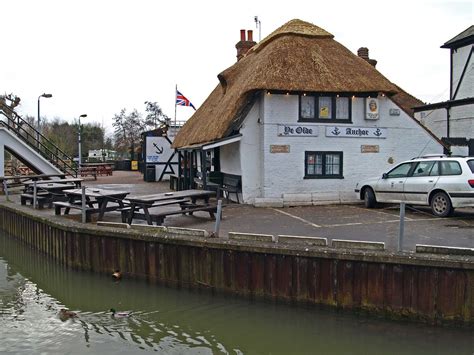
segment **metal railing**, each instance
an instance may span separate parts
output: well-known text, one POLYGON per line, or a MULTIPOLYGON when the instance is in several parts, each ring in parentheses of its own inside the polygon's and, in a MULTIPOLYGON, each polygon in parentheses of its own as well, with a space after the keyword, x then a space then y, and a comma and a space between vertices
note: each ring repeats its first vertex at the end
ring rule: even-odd
POLYGON ((0 125, 6 128, 18 137, 31 148, 56 167, 66 174, 77 177, 78 170, 73 162, 73 159, 58 147, 50 140, 43 135, 34 127, 14 111, 6 106, 0 106, 0 114, 6 117, 6 121, 0 119, 0 125))

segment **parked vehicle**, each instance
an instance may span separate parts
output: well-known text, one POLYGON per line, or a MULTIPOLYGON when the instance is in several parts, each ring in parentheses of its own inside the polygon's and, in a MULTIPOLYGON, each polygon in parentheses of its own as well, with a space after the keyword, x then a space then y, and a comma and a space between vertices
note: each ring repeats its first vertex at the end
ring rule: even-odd
POLYGON ((359 198, 364 201, 367 208, 374 208, 377 203, 397 203, 404 202, 408 204, 430 206, 433 214, 439 217, 449 216, 456 207, 474 207, 474 157, 427 156, 403 162, 381 176, 365 180, 358 183, 355 190, 358 194, 359 198))

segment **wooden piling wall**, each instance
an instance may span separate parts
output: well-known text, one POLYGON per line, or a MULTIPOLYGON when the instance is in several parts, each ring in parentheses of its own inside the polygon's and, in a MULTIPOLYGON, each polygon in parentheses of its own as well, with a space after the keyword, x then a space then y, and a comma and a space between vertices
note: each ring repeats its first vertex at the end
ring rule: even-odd
POLYGON ((261 297, 296 302, 327 305, 350 310, 369 312, 394 318, 406 318, 432 323, 454 322, 470 326, 474 324, 474 262, 472 258, 446 258, 374 252, 346 251, 314 247, 273 245, 269 243, 247 242, 187 237, 179 237, 100 227, 68 221, 64 223, 57 218, 38 217, 19 209, 8 207, 0 204, 0 229, 65 265, 76 269, 109 274, 119 269, 125 277, 133 277, 185 287, 202 287, 254 297, 261 297))

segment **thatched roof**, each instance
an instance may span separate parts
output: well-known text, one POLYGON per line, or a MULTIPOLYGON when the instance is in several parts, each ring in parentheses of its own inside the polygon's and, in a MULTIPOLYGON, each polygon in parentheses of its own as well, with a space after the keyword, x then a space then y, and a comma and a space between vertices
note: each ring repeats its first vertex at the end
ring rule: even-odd
POLYGON ((255 46, 239 61, 218 75, 219 83, 202 105, 180 130, 174 141, 173 147, 180 148, 220 139, 229 135, 235 127, 235 123, 245 115, 255 93, 264 90, 277 90, 293 92, 309 92, 368 93, 381 92, 392 95, 400 92, 399 88, 393 84, 372 66, 364 60, 333 39, 333 35, 314 25, 300 20, 292 20, 279 28, 255 46))

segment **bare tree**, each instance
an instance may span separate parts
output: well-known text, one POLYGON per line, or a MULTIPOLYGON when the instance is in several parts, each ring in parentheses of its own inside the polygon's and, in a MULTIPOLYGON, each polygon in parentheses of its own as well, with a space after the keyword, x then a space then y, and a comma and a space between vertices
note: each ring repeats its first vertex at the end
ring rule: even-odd
POLYGON ((157 102, 153 102, 145 101, 145 105, 146 105, 145 109, 146 113, 145 121, 146 125, 152 129, 165 126, 165 127, 169 126, 170 120, 168 116, 164 114, 157 102))
POLYGON ((128 114, 125 109, 122 109, 119 114, 115 114, 113 118, 113 122, 115 142, 117 151, 122 152, 130 151, 132 161, 135 157, 135 148, 140 146, 141 133, 146 130, 147 124, 139 112, 135 109, 128 114))

